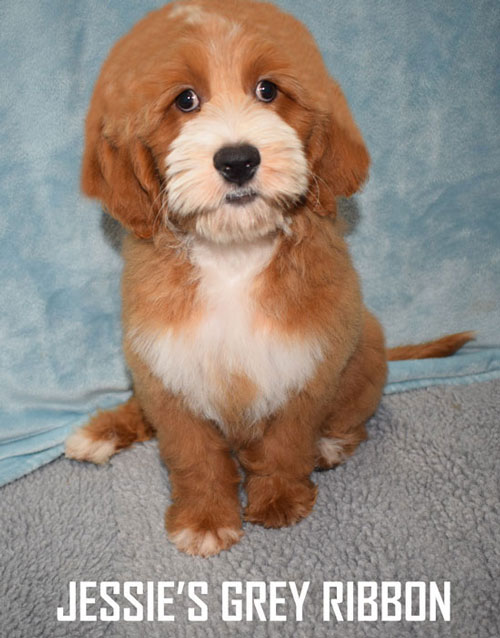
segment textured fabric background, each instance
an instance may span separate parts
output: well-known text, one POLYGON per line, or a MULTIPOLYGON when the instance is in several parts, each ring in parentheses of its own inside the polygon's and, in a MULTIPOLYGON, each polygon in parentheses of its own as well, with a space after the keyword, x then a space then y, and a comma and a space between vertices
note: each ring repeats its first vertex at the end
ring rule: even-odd
MULTIPOLYGON (((500 327, 499 106, 498 61, 500 4, 483 0, 463 4, 450 0, 412 2, 355 0, 282 0, 280 4, 305 21, 316 37, 330 69, 343 86, 373 157, 371 179, 363 194, 343 207, 351 227, 350 240, 368 304, 383 321, 391 345, 473 328, 479 331, 478 341, 453 359, 392 364, 387 393, 431 384, 492 378, 500 375, 500 327)), ((113 229, 96 206, 79 195, 79 170, 82 147, 82 125, 94 80, 111 44, 149 10, 163 3, 150 0, 78 0, 2 0, 0 7, 1 74, 0 111, 1 148, 0 169, 0 273, 2 292, 0 323, 0 485, 59 455, 68 430, 85 421, 96 408, 118 403, 128 396, 129 383, 120 351, 119 302, 120 260, 113 237, 113 229)))
MULTIPOLYGON (((500 590, 500 505, 498 487, 500 448, 500 380, 459 387, 433 388, 387 396, 369 426, 370 438, 343 467, 312 475, 320 490, 312 515, 294 527, 273 531, 245 523, 243 541, 210 560, 181 555, 166 538, 163 513, 170 500, 168 474, 160 462, 155 442, 138 445, 117 455, 103 467, 61 459, 0 489, 0 610, 2 635, 11 638, 154 638, 224 638, 228 636, 310 638, 495 638, 500 636, 500 590), (187 622, 188 597, 175 595, 175 622, 56 622, 56 609, 68 603, 68 582, 72 581, 207 581, 209 593, 203 600, 210 606, 207 623, 187 622), (451 621, 425 622, 322 622, 322 582, 327 581, 436 581, 441 588, 443 581, 451 581, 451 621), (222 622, 220 615, 222 582, 279 580, 311 583, 304 607, 304 621, 296 623, 293 608, 286 605, 287 622, 222 622)), ((106 604, 99 602, 88 613, 106 604)))

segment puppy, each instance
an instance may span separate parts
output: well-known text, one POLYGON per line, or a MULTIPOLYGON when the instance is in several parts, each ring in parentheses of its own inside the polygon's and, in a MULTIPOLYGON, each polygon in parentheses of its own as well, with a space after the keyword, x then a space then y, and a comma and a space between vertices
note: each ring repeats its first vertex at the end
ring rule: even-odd
POLYGON ((172 503, 165 516, 169 538, 185 553, 207 556, 228 548, 241 538, 242 529, 238 488, 242 466, 248 500, 244 519, 272 528, 293 524, 310 514, 318 491, 310 477, 314 468, 331 468, 349 456, 366 437, 365 423, 377 408, 386 379, 387 359, 451 354, 472 336, 467 332, 421 346, 410 346, 387 353, 380 324, 363 306, 359 283, 336 219, 336 197, 355 194, 367 178, 370 158, 341 90, 328 73, 311 35, 300 22, 271 5, 250 0, 190 0, 175 2, 146 16, 112 50, 97 81, 87 117, 82 187, 129 231, 124 243, 123 304, 124 350, 134 381, 134 397, 115 410, 100 414, 67 439, 66 456, 100 463, 133 442, 157 436, 161 455, 170 472, 172 503))

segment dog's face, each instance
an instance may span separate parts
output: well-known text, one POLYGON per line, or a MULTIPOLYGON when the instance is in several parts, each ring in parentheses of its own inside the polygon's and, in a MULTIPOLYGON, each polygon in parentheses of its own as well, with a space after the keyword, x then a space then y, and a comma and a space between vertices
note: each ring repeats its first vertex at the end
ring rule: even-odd
POLYGON ((329 76, 310 34, 298 21, 269 4, 238 0, 189 0, 173 3, 149 15, 116 45, 104 66, 95 89, 88 117, 82 183, 84 192, 101 200, 109 212, 140 237, 150 237, 166 225, 219 242, 254 239, 280 228, 286 231, 291 217, 306 206, 321 214, 335 213, 335 196, 355 193, 367 176, 369 157, 340 89, 329 76))

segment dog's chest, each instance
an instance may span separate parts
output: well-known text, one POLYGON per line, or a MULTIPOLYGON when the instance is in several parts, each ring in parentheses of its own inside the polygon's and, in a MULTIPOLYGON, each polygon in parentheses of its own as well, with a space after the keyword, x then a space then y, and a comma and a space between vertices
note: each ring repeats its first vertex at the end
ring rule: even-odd
POLYGON ((223 428, 229 417, 251 423, 270 415, 286 402, 292 392, 300 390, 313 374, 321 357, 320 348, 314 340, 287 335, 276 329, 270 329, 259 313, 258 304, 253 293, 255 279, 267 265, 275 248, 274 242, 267 239, 237 249, 224 246, 215 247, 205 243, 194 245, 190 258, 199 270, 198 300, 201 311, 200 319, 183 329, 172 330, 168 327, 160 333, 136 333, 132 340, 135 351, 145 360, 167 389, 185 397, 191 408, 201 416, 215 421, 223 428))

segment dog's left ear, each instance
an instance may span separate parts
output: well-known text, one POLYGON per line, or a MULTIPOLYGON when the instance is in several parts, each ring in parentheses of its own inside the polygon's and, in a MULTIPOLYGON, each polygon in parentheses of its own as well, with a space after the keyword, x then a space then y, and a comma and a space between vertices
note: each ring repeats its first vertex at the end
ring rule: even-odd
POLYGON ((308 199, 310 205, 315 212, 321 215, 334 214, 336 209, 336 198, 340 196, 348 197, 358 191, 368 177, 370 158, 362 137, 349 109, 347 102, 339 86, 332 79, 328 87, 328 113, 321 114, 311 137, 309 154, 312 177, 308 199))

